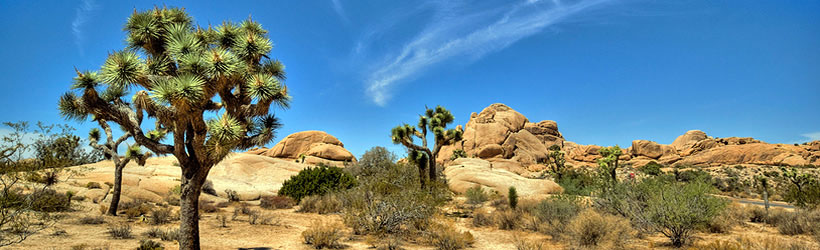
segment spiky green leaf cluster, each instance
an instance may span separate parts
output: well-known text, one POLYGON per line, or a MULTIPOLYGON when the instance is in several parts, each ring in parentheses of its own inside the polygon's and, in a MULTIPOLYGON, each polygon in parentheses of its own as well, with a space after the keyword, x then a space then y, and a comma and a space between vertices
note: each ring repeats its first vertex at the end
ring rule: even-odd
MULTIPOLYGON (((279 60, 269 58, 273 45, 266 30, 259 23, 249 19, 239 23, 227 21, 218 26, 199 27, 183 9, 163 7, 145 11, 135 11, 128 19, 124 27, 128 48, 110 53, 98 73, 93 71, 79 72, 72 87, 82 91, 82 95, 67 94, 62 97, 59 106, 62 115, 68 118, 82 120, 88 118, 88 114, 119 123, 140 123, 145 115, 158 121, 157 128, 145 135, 135 129, 139 124, 124 125, 139 138, 144 137, 155 143, 160 143, 167 133, 184 132, 189 135, 175 135, 175 143, 182 136, 182 143, 189 144, 195 141, 202 147, 207 147, 208 158, 216 159, 235 149, 244 149, 265 144, 273 139, 275 130, 281 125, 277 119, 268 113, 271 105, 288 108, 291 99, 284 83, 286 78, 285 67, 279 60), (224 111, 222 118, 210 121, 203 120, 204 112, 224 111), (130 104, 124 98, 132 88, 136 88, 130 104), (102 82, 107 88, 98 93, 96 89, 102 82)), ((171 153, 170 147, 164 147, 163 153, 171 153)))

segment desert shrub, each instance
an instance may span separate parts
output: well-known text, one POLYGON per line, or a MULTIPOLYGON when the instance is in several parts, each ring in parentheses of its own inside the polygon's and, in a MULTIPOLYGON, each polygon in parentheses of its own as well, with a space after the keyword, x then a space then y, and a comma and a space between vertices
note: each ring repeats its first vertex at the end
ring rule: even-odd
POLYGON ((694 170, 674 171, 674 174, 677 181, 684 182, 691 182, 698 181, 706 183, 711 183, 712 177, 709 173, 700 169, 696 169, 694 170))
POLYGON ((92 225, 101 224, 105 221, 103 216, 86 216, 79 219, 79 221, 80 224, 88 225, 92 225))
POLYGON ((203 184, 202 189, 201 187, 202 193, 203 193, 212 195, 217 196, 217 192, 214 187, 213 182, 209 180, 206 180, 203 184))
POLYGON ((608 249, 622 247, 626 241, 630 239, 632 229, 629 223, 626 219, 612 215, 598 213, 591 209, 586 209, 568 223, 566 230, 569 238, 572 244, 583 247, 590 247, 604 249, 608 249))
MULTIPOLYGON (((804 183, 799 186, 795 184, 791 183, 785 188, 783 195, 783 200, 792 204, 800 208, 807 209, 820 208, 820 182, 819 178, 815 176, 812 176, 807 178, 804 183)), ((806 177, 811 175, 805 174, 806 177)))
POLYGON ((749 208, 747 208, 749 214, 749 218, 748 218, 750 222, 758 223, 762 223, 767 222, 769 216, 766 211, 765 208, 758 206, 749 206, 749 208))
POLYGON ((326 224, 315 222, 312 226, 306 230, 302 232, 302 236, 306 244, 312 245, 316 249, 321 249, 325 248, 332 249, 338 249, 344 247, 339 242, 343 235, 341 226, 337 224, 326 224))
POLYGON ((772 213, 768 221, 769 224, 776 226, 781 234, 788 235, 809 234, 820 229, 820 210, 809 211, 805 210, 789 211, 779 210, 776 212, 772 213))
POLYGON ((278 195, 285 195, 290 197, 298 202, 304 197, 312 195, 322 195, 331 192, 343 190, 351 188, 356 185, 356 180, 353 176, 346 172, 341 168, 321 165, 317 167, 309 167, 301 171, 296 175, 287 180, 283 183, 281 189, 278 191, 278 195))
POLYGON ((316 213, 323 214, 336 213, 342 211, 342 202, 337 195, 333 194, 327 194, 325 195, 318 195, 308 196, 303 198, 300 203, 300 208, 296 211, 299 212, 316 213))
POLYGON ((225 189, 226 197, 230 202, 239 202, 241 199, 237 192, 236 191, 229 189, 225 189))
POLYGON ((216 206, 218 208, 224 208, 229 207, 232 203, 233 202, 226 201, 224 202, 220 202, 216 203, 215 207, 216 206))
POLYGON ((119 206, 120 211, 124 211, 127 216, 131 218, 149 214, 153 209, 154 206, 150 204, 146 201, 141 199, 135 199, 129 202, 121 202, 119 206))
POLYGON ((209 213, 219 212, 221 210, 216 206, 215 206, 213 201, 203 200, 199 200, 199 210, 200 212, 209 213))
POLYGON ((665 167, 655 161, 650 161, 650 162, 638 168, 638 171, 648 175, 655 176, 661 175, 663 173, 661 169, 661 168, 665 167))
POLYGON ((445 250, 454 250, 467 248, 473 244, 475 240, 473 236, 470 232, 461 232, 456 229, 455 226, 450 223, 434 223, 431 227, 428 233, 432 244, 436 249, 445 250))
POLYGON ((247 203, 240 203, 240 206, 235 207, 233 213, 232 220, 236 220, 239 216, 240 215, 249 215, 253 213, 254 212, 247 203))
POLYGON ((725 207, 726 202, 719 198, 710 195, 711 186, 701 181, 695 181, 684 184, 661 181, 657 183, 650 182, 650 186, 656 186, 656 188, 650 188, 646 202, 646 215, 651 225, 671 240, 673 246, 679 247, 688 242, 694 230, 709 223, 716 216, 722 212, 725 207))
POLYGON ((516 250, 542 250, 547 248, 543 245, 543 242, 533 242, 527 241, 520 237, 514 237, 513 241, 513 245, 514 245, 516 250))
POLYGON ((590 194, 594 189, 596 185, 596 180, 593 174, 586 170, 582 168, 577 168, 573 169, 571 168, 565 170, 562 175, 560 179, 557 180, 557 184, 559 184, 564 190, 564 194, 573 195, 581 195, 585 196, 590 194))
POLYGON ((144 240, 140 240, 140 244, 137 250, 163 250, 164 248, 161 243, 152 241, 153 240, 142 239, 144 240))
POLYGON ((295 201, 290 198, 286 196, 281 196, 275 195, 277 196, 262 196, 260 199, 260 207, 268 209, 287 209, 291 208, 295 205, 295 201))
POLYGON ((729 233, 732 228, 737 225, 750 220, 750 216, 746 207, 737 203, 732 203, 728 208, 724 210, 709 222, 707 228, 709 232, 716 233, 729 233))
POLYGON ((497 224, 499 229, 506 230, 513 230, 518 228, 520 224, 521 220, 521 213, 515 210, 504 210, 502 211, 497 211, 493 214, 495 223, 497 224))
POLYGON ((157 208, 159 209, 155 209, 151 210, 151 218, 150 223, 154 225, 160 225, 169 223, 173 218, 172 212, 170 208, 157 208))
POLYGON ((31 202, 31 209, 35 211, 42 212, 56 212, 65 211, 69 210, 69 198, 65 194, 61 194, 51 189, 46 189, 42 190, 38 190, 29 195, 31 202))
POLYGON ((218 214, 216 217, 216 219, 219 224, 218 224, 219 226, 224 228, 228 227, 228 219, 227 215, 223 214, 218 214))
POLYGON ((144 233, 145 235, 146 236, 150 238, 159 238, 163 231, 161 228, 155 227, 151 227, 144 233))
POLYGON ((100 183, 98 182, 89 182, 86 184, 86 188, 91 189, 101 189, 102 187, 100 183))
POLYGON ((163 241, 177 241, 179 238, 179 229, 173 228, 174 229, 170 229, 164 230, 160 236, 160 239, 163 241))
POLYGON ((789 240, 771 236, 765 237, 756 237, 752 238, 748 236, 742 236, 732 240, 716 240, 703 244, 696 245, 696 246, 689 249, 706 250, 735 250, 758 249, 779 249, 802 250, 806 250, 813 249, 811 245, 803 241, 797 240, 789 240))
POLYGON ((473 211, 472 225, 477 227, 493 225, 494 224, 493 219, 494 219, 492 214, 490 213, 485 209, 480 208, 473 211))
POLYGON ((343 207, 343 217, 345 224, 351 227, 356 234, 366 234, 395 233, 424 223, 437 211, 437 207, 449 199, 449 190, 446 185, 440 182, 431 182, 425 189, 421 188, 417 169, 414 165, 390 163, 387 167, 376 167, 370 176, 359 176, 359 185, 339 194, 343 207))
POLYGON ((562 234, 566 224, 580 212, 582 208, 577 197, 575 196, 570 196, 563 195, 559 196, 555 196, 545 199, 538 203, 529 210, 529 212, 535 219, 535 224, 546 226, 545 230, 537 230, 540 228, 534 228, 538 231, 545 231, 555 238, 561 234, 562 234))
POLYGON ((461 149, 454 149, 450 158, 450 160, 454 160, 460 158, 467 158, 467 155, 465 151, 461 149))
POLYGON ((128 239, 133 238, 131 225, 122 223, 124 224, 109 224, 107 232, 112 238, 119 239, 128 239))
POLYGON ((475 205, 484 203, 485 202, 490 198, 480 185, 476 185, 467 189, 465 192, 465 195, 467 199, 467 203, 475 205))
POLYGON ((508 197, 508 203, 511 209, 516 209, 518 202, 518 195, 516 190, 515 187, 511 186, 510 185, 508 192, 507 199, 508 197))
POLYGON ((395 163, 397 159, 396 155, 383 147, 376 146, 366 151, 362 156, 357 163, 356 163, 343 169, 355 177, 371 176, 375 174, 383 171, 387 168, 392 167, 395 163))

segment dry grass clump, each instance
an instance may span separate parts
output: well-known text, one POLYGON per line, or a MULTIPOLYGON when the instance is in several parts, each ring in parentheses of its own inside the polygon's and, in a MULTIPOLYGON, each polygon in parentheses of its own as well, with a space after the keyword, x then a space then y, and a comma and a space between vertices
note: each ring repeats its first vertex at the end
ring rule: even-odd
POLYGON ((520 237, 516 236, 515 236, 513 240, 513 243, 516 248, 516 250, 542 250, 546 249, 546 248, 543 243, 544 242, 536 242, 528 241, 520 237))
POLYGON ((148 203, 147 201, 139 199, 134 200, 129 202, 119 203, 119 211, 123 211, 126 216, 130 218, 137 217, 141 215, 146 215, 152 212, 154 206, 148 203))
POLYGON ((260 207, 267 209, 287 209, 291 208, 295 205, 295 201, 289 197, 285 196, 281 196, 275 195, 277 196, 262 196, 260 199, 260 207))
POLYGON ((213 213, 218 212, 221 210, 216 206, 215 206, 213 201, 203 200, 199 200, 199 210, 200 212, 209 213, 213 213))
POLYGON ((632 230, 630 223, 627 219, 613 215, 601 214, 591 209, 586 209, 568 223, 566 230, 571 243, 577 246, 604 249, 610 249, 623 247, 626 242, 631 238, 632 230))
POLYGON ((155 209, 151 211, 151 216, 150 223, 154 225, 159 225, 166 224, 172 221, 174 217, 172 212, 170 208, 158 208, 160 209, 155 209))
POLYGON ((164 248, 161 243, 150 240, 144 239, 139 241, 140 244, 137 250, 163 250, 164 248))
POLYGON ((499 229, 506 230, 513 230, 518 228, 520 223, 521 217, 521 213, 515 210, 504 210, 500 211, 496 211, 493 215, 494 215, 494 220, 497 225, 499 229))
POLYGON ((758 250, 780 249, 799 250, 807 250, 814 249, 810 243, 804 241, 798 240, 785 239, 771 236, 767 237, 756 237, 752 238, 748 236, 744 236, 731 240, 716 240, 706 243, 697 245, 689 248, 691 250, 758 250))
POLYGON ((809 234, 817 230, 816 225, 820 225, 820 210, 807 211, 803 210, 799 210, 794 212, 785 212, 779 213, 776 220, 773 220, 780 233, 786 235, 809 234))
POLYGON ((79 224, 88 225, 92 225, 101 224, 105 221, 103 216, 86 216, 79 219, 79 224))
POLYGON ((327 224, 319 222, 314 222, 313 226, 302 232, 302 236, 306 244, 311 245, 316 249, 339 249, 345 247, 339 242, 342 237, 342 226, 338 224, 327 224))
POLYGON ((178 229, 174 228, 163 229, 156 227, 151 227, 145 234, 147 237, 152 238, 159 238, 164 241, 172 241, 177 240, 179 236, 179 232, 178 229))
POLYGON ((478 227, 485 226, 489 226, 494 224, 493 219, 493 215, 485 209, 481 208, 474 210, 473 213, 472 225, 478 227))
POLYGON ((133 238, 131 225, 126 224, 110 224, 108 227, 107 233, 113 238, 118 239, 129 239, 133 238))
POLYGON ((470 232, 464 232, 458 231, 452 223, 432 223, 427 232, 431 241, 432 245, 441 250, 450 250, 463 249, 471 246, 476 241, 470 232))
POLYGON ((750 211, 746 207, 748 206, 741 205, 737 203, 732 203, 724 210, 718 215, 709 222, 707 226, 707 231, 714 233, 723 233, 721 234, 729 233, 733 227, 743 224, 744 221, 750 221, 752 216, 751 217, 750 211))
POLYGON ((342 202, 337 195, 331 194, 325 195, 316 195, 304 197, 299 203, 300 207, 297 212, 315 213, 324 214, 335 213, 340 212, 343 208, 342 202))

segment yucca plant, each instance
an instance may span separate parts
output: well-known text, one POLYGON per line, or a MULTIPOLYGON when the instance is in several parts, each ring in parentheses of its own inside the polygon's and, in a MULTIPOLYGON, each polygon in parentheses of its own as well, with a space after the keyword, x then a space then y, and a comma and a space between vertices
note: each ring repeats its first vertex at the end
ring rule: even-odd
POLYGON ((281 125, 278 119, 269 113, 272 105, 286 109, 291 99, 283 82, 286 78, 282 62, 268 58, 273 45, 261 25, 249 18, 238 24, 226 21, 221 26, 204 28, 195 25, 192 19, 183 9, 162 7, 140 12, 135 11, 128 19, 125 25, 127 49, 110 53, 99 72, 78 72, 73 88, 79 91, 80 95, 70 92, 63 95, 59 103, 60 112, 67 118, 85 119, 90 116, 119 124, 139 144, 159 155, 172 154, 177 158, 181 169, 180 249, 199 249, 198 202, 200 191, 211 168, 234 150, 243 150, 266 144, 274 138, 274 133, 281 125), (155 120, 155 129, 146 133, 140 125, 148 118, 155 120), (129 102, 120 98, 127 90, 136 91, 129 102), (163 133, 169 134, 171 143, 161 139, 163 133))
POLYGON ((138 145, 133 145, 128 147, 125 156, 121 157, 118 153, 118 146, 132 136, 128 131, 115 140, 110 127, 104 119, 97 119, 98 124, 103 130, 106 136, 106 141, 100 144, 101 134, 100 129, 94 128, 89 131, 89 145, 102 152, 106 158, 111 160, 115 165, 112 197, 111 202, 106 213, 112 216, 116 216, 121 195, 122 185, 122 172, 124 168, 131 160, 135 160, 140 166, 144 165, 146 160, 151 155, 150 152, 143 153, 138 145))
POLYGON ((419 115, 418 129, 408 124, 403 124, 392 129, 391 134, 391 138, 394 144, 400 144, 404 146, 408 149, 408 158, 418 166, 420 180, 423 187, 428 177, 431 182, 437 180, 436 159, 441 148, 446 145, 450 145, 462 139, 463 131, 460 125, 453 129, 445 130, 446 126, 454 121, 454 117, 450 111, 438 105, 435 109, 427 108, 424 115, 419 115), (432 132, 434 136, 435 144, 432 150, 428 148, 427 137, 428 131, 432 132), (415 144, 414 138, 421 139, 422 145, 415 144), (424 174, 427 169, 428 175, 424 174))

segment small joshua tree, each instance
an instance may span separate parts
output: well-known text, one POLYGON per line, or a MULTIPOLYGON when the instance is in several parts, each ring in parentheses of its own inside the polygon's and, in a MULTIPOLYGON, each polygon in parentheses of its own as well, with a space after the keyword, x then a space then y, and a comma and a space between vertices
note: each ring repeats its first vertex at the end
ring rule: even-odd
POLYGON ((275 131, 282 125, 270 112, 271 105, 287 108, 290 102, 287 89, 282 82, 285 78, 284 66, 277 60, 270 60, 269 55, 273 46, 262 26, 250 18, 242 23, 224 22, 221 26, 204 28, 195 25, 192 18, 182 8, 157 8, 147 11, 134 11, 125 24, 127 49, 110 53, 98 73, 93 71, 77 72, 73 88, 81 93, 68 92, 61 97, 59 105, 62 116, 83 120, 89 116, 119 124, 137 143, 158 155, 171 154, 178 160, 181 172, 179 249, 200 249, 199 232, 199 195, 211 168, 234 150, 244 150, 257 146, 262 146, 273 140, 275 131), (155 129, 147 133, 143 131, 142 122, 146 115, 155 121, 155 129), (167 132, 172 137, 170 144, 150 135, 167 132), (126 90, 136 90, 132 97, 125 100, 126 90), (105 91, 98 92, 105 85, 105 91))
MULTIPOLYGON (((122 157, 117 153, 119 145, 129 138, 131 134, 127 132, 115 140, 110 127, 105 120, 99 119, 97 121, 107 137, 105 143, 99 143, 101 134, 99 129, 95 128, 89 131, 89 145, 102 152, 109 159, 113 162, 115 167, 114 172, 114 182, 111 202, 106 213, 112 216, 116 216, 121 195, 122 183, 122 172, 124 168, 132 159, 137 161, 140 166, 144 165, 146 160, 150 156, 150 152, 146 153, 142 153, 138 145, 129 146, 124 157, 122 157)), ((160 138, 153 138, 158 141, 160 138)))
POLYGON ((620 147, 616 145, 612 147, 605 147, 600 149, 599 153, 602 157, 597 160, 599 166, 603 176, 605 176, 612 183, 618 182, 617 181, 616 171, 619 166, 618 164, 619 156, 623 153, 620 147))
POLYGON ((556 181, 560 180, 563 176, 563 172, 565 171, 565 167, 566 161, 564 157, 564 153, 558 145, 553 145, 549 147, 548 159, 548 163, 549 171, 553 173, 556 181))
POLYGON ((423 186, 426 179, 433 181, 437 180, 436 163, 436 159, 441 148, 446 145, 450 145, 462 138, 463 131, 459 125, 454 129, 445 130, 446 126, 454 121, 454 116, 446 109, 438 105, 435 109, 427 108, 424 115, 420 115, 417 128, 407 124, 395 127, 391 131, 393 143, 405 146, 408 150, 408 158, 418 165, 419 171, 419 177, 423 186), (428 131, 432 132, 435 140, 435 144, 432 151, 428 147, 428 131), (421 146, 415 143, 414 138, 420 139, 422 143, 421 146), (429 172, 425 178, 425 168, 429 172))

